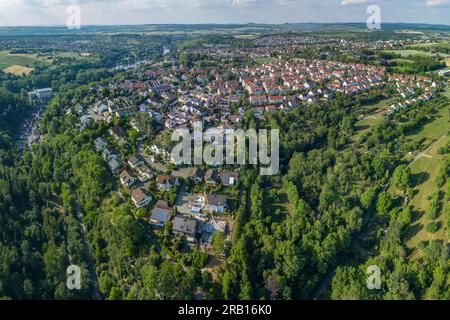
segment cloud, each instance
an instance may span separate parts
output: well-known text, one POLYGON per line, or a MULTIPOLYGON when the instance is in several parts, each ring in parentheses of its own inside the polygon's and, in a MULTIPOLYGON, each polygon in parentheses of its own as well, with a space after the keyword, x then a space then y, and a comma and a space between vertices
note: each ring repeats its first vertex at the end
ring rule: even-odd
POLYGON ((426 4, 428 5, 426 6, 439 6, 450 5, 450 0, 427 0, 426 4))
POLYGON ((347 5, 360 4, 369 2, 369 0, 342 0, 341 3, 341 5, 345 6, 347 5))
POLYGON ((21 8, 25 5, 24 0, 0 0, 0 9, 4 10, 17 10, 21 8))

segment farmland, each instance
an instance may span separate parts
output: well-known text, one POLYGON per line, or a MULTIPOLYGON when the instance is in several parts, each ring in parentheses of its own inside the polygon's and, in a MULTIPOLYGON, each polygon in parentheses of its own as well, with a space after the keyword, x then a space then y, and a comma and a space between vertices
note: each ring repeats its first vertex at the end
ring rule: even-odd
POLYGON ((33 67, 35 66, 36 62, 40 61, 46 63, 45 61, 33 54, 12 54, 8 51, 0 51, 0 69, 8 73, 19 74, 28 74, 34 70, 33 67))

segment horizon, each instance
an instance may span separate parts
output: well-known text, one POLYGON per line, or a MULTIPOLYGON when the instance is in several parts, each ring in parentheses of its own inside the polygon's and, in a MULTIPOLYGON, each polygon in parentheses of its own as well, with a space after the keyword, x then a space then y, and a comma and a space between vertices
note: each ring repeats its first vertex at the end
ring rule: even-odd
MULTIPOLYGON (((233 23, 162 23, 142 23, 114 24, 82 24, 81 27, 97 27, 110 26, 115 27, 138 26, 162 26, 166 25, 183 26, 197 26, 201 25, 208 26, 228 26, 230 25, 235 26, 258 25, 276 26, 287 25, 306 25, 310 24, 325 25, 344 25, 348 24, 359 25, 357 24, 365 25, 367 22, 344 22, 346 21, 338 22, 319 22, 312 21, 308 22, 293 22, 271 23, 257 23, 253 22, 233 23)), ((0 25, 0 28, 37 28, 41 27, 52 28, 56 28, 67 27, 63 24, 42 24, 40 25, 10 25, 6 26, 0 25)), ((450 26, 450 24, 440 23, 412 22, 403 22, 392 21, 383 23, 381 24, 390 25, 396 24, 403 25, 418 25, 441 26, 450 26)))
POLYGON ((450 13, 450 0, 397 0, 393 1, 383 0, 324 0, 319 2, 311 0, 196 0, 192 1, 178 0, 114 0, 110 1, 100 0, 0 0, 0 26, 9 27, 56 26, 65 25, 68 17, 68 9, 75 4, 80 10, 82 26, 149 25, 174 24, 184 25, 213 24, 277 24, 310 23, 363 23, 368 18, 367 8, 372 5, 379 6, 381 13, 382 23, 415 23, 448 25, 448 17, 450 13))

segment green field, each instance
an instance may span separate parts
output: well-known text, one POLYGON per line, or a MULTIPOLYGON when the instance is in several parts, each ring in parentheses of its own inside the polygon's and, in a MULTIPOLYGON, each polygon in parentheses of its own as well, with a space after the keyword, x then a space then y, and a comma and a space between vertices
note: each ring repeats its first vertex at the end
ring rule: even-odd
POLYGON ((34 67, 35 62, 40 61, 44 61, 39 59, 36 55, 32 54, 11 54, 7 51, 0 51, 0 69, 3 70, 11 66, 15 65, 27 67, 34 67))
MULTIPOLYGON (((398 54, 402 56, 400 57, 406 58, 410 56, 415 56, 432 57, 436 57, 437 55, 438 54, 418 50, 410 49, 399 50, 401 49, 397 50, 382 50, 382 52, 389 53, 398 54)), ((450 55, 442 53, 439 53, 440 56, 445 57, 450 57, 450 55)))
POLYGON ((430 150, 426 154, 411 165, 411 171, 415 180, 416 188, 416 192, 410 203, 413 209, 415 219, 408 228, 407 235, 407 246, 411 251, 411 257, 418 257, 419 251, 415 249, 421 241, 426 241, 438 239, 447 239, 447 233, 444 226, 444 213, 448 204, 444 205, 437 220, 441 223, 441 229, 435 233, 431 233, 426 230, 426 226, 430 222, 427 215, 430 203, 429 196, 438 190, 436 185, 435 180, 443 164, 444 156, 436 154, 437 149, 450 141, 450 136, 444 138, 430 150))
POLYGON ((407 138, 413 141, 419 141, 425 138, 426 142, 430 143, 438 139, 447 132, 449 131, 450 127, 450 123, 449 108, 442 108, 438 113, 435 120, 431 122, 424 125, 422 129, 418 132, 414 134, 406 136, 407 138))
POLYGON ((253 34, 237 34, 239 35, 234 35, 234 38, 238 39, 249 40, 253 40, 258 38, 258 36, 253 34))
POLYGON ((355 127, 357 132, 353 135, 352 140, 354 142, 356 142, 373 127, 378 124, 383 120, 385 116, 385 112, 391 104, 395 103, 395 98, 387 98, 389 99, 384 99, 374 104, 362 106, 362 109, 369 114, 372 114, 366 116, 362 119, 356 122, 355 127))

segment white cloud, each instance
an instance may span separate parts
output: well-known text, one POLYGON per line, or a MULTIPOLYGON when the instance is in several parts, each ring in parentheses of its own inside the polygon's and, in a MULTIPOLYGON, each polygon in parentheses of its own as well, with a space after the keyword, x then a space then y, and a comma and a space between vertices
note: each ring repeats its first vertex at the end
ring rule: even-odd
POLYGON ((11 10, 17 10, 21 8, 25 5, 24 0, 0 0, 0 9, 11 10))
POLYGON ((341 3, 341 5, 346 6, 344 5, 360 4, 369 2, 369 0, 342 0, 341 3))
POLYGON ((448 5, 450 4, 450 0, 427 0, 427 6, 439 6, 448 5))

